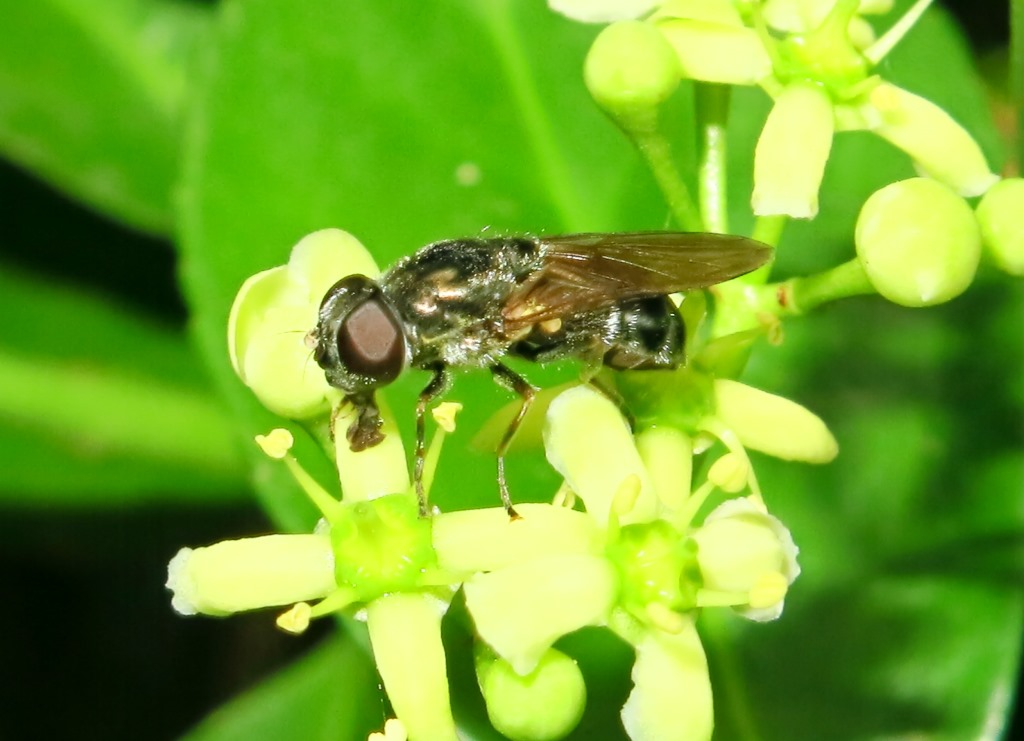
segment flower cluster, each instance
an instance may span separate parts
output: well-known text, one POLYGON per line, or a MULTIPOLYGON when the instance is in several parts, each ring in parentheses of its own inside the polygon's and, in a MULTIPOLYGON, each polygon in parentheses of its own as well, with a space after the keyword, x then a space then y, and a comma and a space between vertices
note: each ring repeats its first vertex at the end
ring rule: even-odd
MULTIPOLYGON (((737 2, 730 0, 668 0, 632 8, 620 3, 621 18, 653 9, 645 21, 620 20, 606 28, 595 42, 587 62, 587 83, 595 99, 629 133, 641 118, 651 120, 649 110, 668 98, 683 79, 730 85, 760 85, 775 101, 755 150, 754 187, 751 202, 754 214, 811 218, 818 212, 818 192, 835 132, 868 130, 906 152, 921 170, 963 196, 980 196, 997 180, 973 138, 938 106, 889 82, 873 71, 910 28, 932 0, 920 0, 879 39, 861 15, 889 11, 892 0, 777 0, 737 2)), ((581 19, 592 19, 593 2, 552 4, 581 19)))
MULTIPOLYGON (((635 647, 634 688, 621 714, 631 739, 708 739, 712 728, 712 692, 695 619, 702 608, 730 608, 755 621, 778 617, 789 586, 797 575, 796 549, 785 527, 767 512, 746 452, 747 447, 790 459, 824 463, 836 454, 836 443, 819 418, 795 404, 727 379, 698 380, 686 423, 646 424, 634 434, 614 402, 589 386, 577 386, 557 396, 548 409, 543 440, 548 460, 565 480, 551 504, 517 504, 522 518, 511 520, 501 507, 419 516, 401 440, 385 407, 385 443, 354 454, 340 435, 334 450, 343 497, 335 497, 315 482, 289 453, 293 436, 281 428, 257 439, 266 454, 287 464, 324 518, 313 534, 263 536, 183 550, 170 563, 168 585, 179 613, 216 615, 289 604, 277 622, 285 631, 302 632, 311 619, 345 610, 366 621, 377 666, 403 730, 413 739, 457 739, 451 712, 440 623, 453 596, 460 586, 479 641, 475 668, 492 724, 511 739, 558 739, 572 730, 583 712, 586 692, 577 664, 553 646, 560 637, 587 625, 607 626, 635 647), (691 486, 693 462, 719 450, 698 487, 691 486)), ((237 372, 260 398, 296 417, 330 413, 331 390, 309 377, 303 333, 282 332, 283 315, 310 327, 318 304, 314 278, 328 268, 334 276, 374 269, 366 251, 347 233, 326 229, 299 242, 288 265, 259 274, 245 283, 232 310, 229 344, 237 372)), ((434 464, 454 410, 445 404, 434 412, 440 423, 431 446, 428 469, 434 464)), ((344 405, 334 408, 335 425, 346 424, 344 405)))

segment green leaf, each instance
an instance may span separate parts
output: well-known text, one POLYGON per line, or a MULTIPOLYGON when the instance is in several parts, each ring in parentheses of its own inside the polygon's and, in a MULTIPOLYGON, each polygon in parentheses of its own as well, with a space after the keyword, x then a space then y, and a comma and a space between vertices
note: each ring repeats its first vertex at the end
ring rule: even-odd
POLYGON ((24 505, 110 506, 157 500, 186 500, 235 497, 244 492, 244 471, 230 421, 208 389, 183 333, 153 323, 105 300, 4 267, 0 275, 0 288, 7 315, 18 320, 0 323, 0 448, 4 460, 0 499, 6 503, 24 505))
MULTIPOLYGON (((285 262, 290 247, 307 232, 329 226, 341 227, 360 237, 383 266, 429 241, 483 231, 551 232, 663 225, 667 213, 635 153, 588 99, 580 79, 582 59, 598 28, 578 25, 548 12, 542 3, 486 2, 287 2, 225 2, 203 73, 206 82, 189 127, 181 213, 185 284, 201 346, 219 382, 254 435, 270 423, 231 372, 224 347, 224 326, 234 293, 249 274, 285 262)), ((473 432, 509 397, 485 375, 460 381, 449 396, 466 403, 456 436, 447 443, 435 490, 445 506, 497 501, 494 484, 472 490, 459 482, 493 480, 493 455, 466 453, 473 432)), ((510 473, 521 499, 549 497, 555 480, 537 454, 510 473)), ((396 386, 393 404, 409 440, 414 397, 426 382, 425 373, 411 373, 396 386)), ((280 497, 284 480, 277 478, 263 489, 267 498, 280 497)))
POLYGON ((205 25, 207 11, 200 5, 179 0, 107 0, 99 4, 88 0, 38 0, 7 4, 0 31, 0 153, 95 209, 137 228, 162 234, 172 231, 171 190, 176 175, 179 127, 186 78, 185 61, 205 25))
POLYGON ((208 716, 198 727, 183 737, 183 741, 250 741, 254 739, 296 739, 329 741, 364 739, 373 730, 382 728, 384 720, 383 698, 375 670, 365 651, 350 640, 339 636, 330 639, 290 666, 208 716))

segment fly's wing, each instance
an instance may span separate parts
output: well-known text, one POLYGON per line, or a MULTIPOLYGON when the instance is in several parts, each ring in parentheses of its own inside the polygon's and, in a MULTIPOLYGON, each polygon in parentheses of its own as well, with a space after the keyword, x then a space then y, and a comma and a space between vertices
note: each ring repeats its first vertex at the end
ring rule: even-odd
POLYGON ((768 261, 772 252, 771 248, 757 241, 738 236, 706 233, 656 232, 584 233, 539 239, 543 256, 542 266, 510 294, 503 308, 506 332, 510 334, 538 322, 599 309, 625 299, 667 294, 711 286, 750 272, 768 261))

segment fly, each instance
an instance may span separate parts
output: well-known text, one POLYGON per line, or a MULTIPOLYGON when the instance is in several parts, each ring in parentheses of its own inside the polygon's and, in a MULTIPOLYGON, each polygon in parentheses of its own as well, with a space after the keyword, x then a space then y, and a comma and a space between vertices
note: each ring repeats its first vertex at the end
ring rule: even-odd
POLYGON ((434 373, 417 401, 414 483, 422 515, 427 512, 422 480, 425 457, 425 413, 430 403, 448 388, 452 369, 489 369, 496 382, 519 395, 522 404, 497 447, 497 479, 502 502, 510 516, 515 516, 505 476, 504 459, 513 438, 535 396, 535 388, 501 361, 509 355, 541 363, 571 357, 618 370, 674 369, 684 362, 685 325, 668 295, 677 292, 705 288, 752 271, 770 260, 771 247, 744 237, 708 233, 632 232, 628 233, 587 233, 545 237, 468 238, 435 242, 398 261, 378 281, 359 274, 343 278, 328 290, 319 309, 318 324, 309 336, 315 344, 314 356, 330 384, 344 392, 359 414, 345 433, 352 451, 376 446, 383 438, 374 391, 391 383, 410 367, 434 373))

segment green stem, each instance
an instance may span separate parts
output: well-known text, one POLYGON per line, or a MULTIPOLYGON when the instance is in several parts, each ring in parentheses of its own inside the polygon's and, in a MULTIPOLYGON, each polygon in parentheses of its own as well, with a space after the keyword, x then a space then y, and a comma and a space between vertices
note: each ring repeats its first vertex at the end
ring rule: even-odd
POLYGON ((860 262, 855 258, 823 272, 814 275, 792 279, 781 284, 765 286, 763 290, 770 290, 776 307, 776 314, 802 315, 824 303, 853 296, 871 294, 875 291, 860 262))
POLYGON ((700 158, 698 165, 699 204, 704 228, 715 233, 728 233, 727 186, 727 123, 729 111, 731 90, 728 86, 698 82, 695 87, 695 96, 700 158))
POLYGON ((635 143, 651 171, 677 223, 686 231, 704 231, 703 224, 689 189, 686 184, 673 159, 669 141, 657 127, 629 128, 625 131, 635 143))
POLYGON ((762 216, 757 218, 755 222, 752 234, 752 238, 773 247, 777 247, 781 239, 782 234, 788 221, 788 217, 784 215, 774 215, 772 216, 762 216))
POLYGON ((1011 103, 1016 113, 1016 124, 1013 143, 1015 150, 1017 171, 1024 165, 1024 0, 1011 0, 1010 15, 1011 32, 1010 47, 1010 87, 1011 103))

